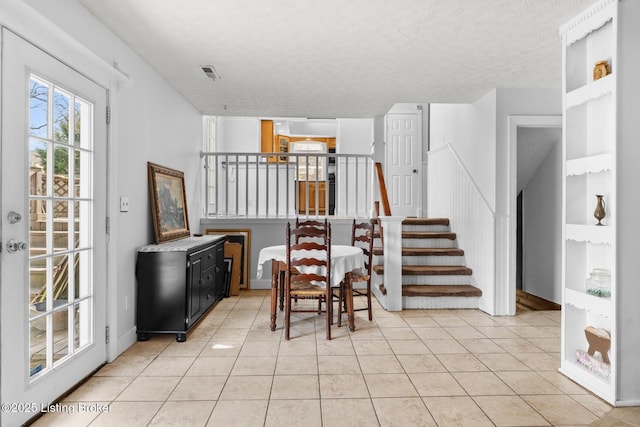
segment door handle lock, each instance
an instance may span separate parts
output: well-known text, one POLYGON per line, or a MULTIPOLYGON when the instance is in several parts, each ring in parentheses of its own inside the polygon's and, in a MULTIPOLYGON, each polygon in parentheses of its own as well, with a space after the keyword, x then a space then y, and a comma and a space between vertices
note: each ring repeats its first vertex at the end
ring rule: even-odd
POLYGON ((19 213, 14 211, 10 211, 7 215, 7 218, 10 224, 14 224, 20 222, 22 219, 22 215, 19 213))
POLYGON ((14 253, 19 251, 23 251, 27 249, 27 243, 24 241, 18 242, 13 239, 11 239, 7 242, 6 247, 8 252, 10 253, 14 253))

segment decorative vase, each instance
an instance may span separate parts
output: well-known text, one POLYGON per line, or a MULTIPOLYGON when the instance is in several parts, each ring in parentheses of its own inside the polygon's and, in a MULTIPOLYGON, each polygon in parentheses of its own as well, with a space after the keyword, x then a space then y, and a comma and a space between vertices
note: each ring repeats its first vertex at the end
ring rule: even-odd
POLYGON ((605 210, 605 204, 603 199, 604 195, 596 195, 597 199, 597 204, 596 208, 594 212, 594 216, 598 221, 597 226, 602 226, 601 220, 605 218, 606 215, 605 210))

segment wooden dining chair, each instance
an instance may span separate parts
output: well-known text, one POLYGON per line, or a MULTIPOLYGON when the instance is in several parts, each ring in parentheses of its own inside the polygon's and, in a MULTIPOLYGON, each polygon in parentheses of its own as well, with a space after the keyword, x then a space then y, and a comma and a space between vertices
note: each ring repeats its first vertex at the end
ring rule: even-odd
MULTIPOLYGON (((351 275, 352 288, 353 296, 366 296, 367 307, 355 308, 352 311, 368 311, 368 320, 372 321, 371 281, 374 232, 374 227, 375 219, 368 222, 356 223, 355 218, 352 225, 351 245, 361 248, 364 254, 364 270, 359 268, 352 270, 351 275)), ((340 326, 343 309, 346 304, 345 286, 342 284, 338 290, 339 294, 338 299, 338 326, 340 326)))
MULTIPOLYGON (((296 219, 295 228, 297 229, 301 227, 313 227, 319 229, 326 229, 329 223, 326 217, 324 221, 312 220, 300 220, 298 216, 296 219)), ((280 309, 282 312, 284 305, 284 282, 286 270, 281 268, 279 277, 280 289, 280 309)), ((316 237, 304 237, 303 240, 316 240, 321 241, 316 237)), ((298 272, 296 268, 291 269, 291 274, 297 274, 298 272)), ((299 243, 301 237, 298 235, 296 238, 296 243, 299 243)), ((319 304, 319 312, 320 310, 320 302, 319 304)))
MULTIPOLYGON (((322 302, 331 301, 331 229, 329 224, 323 229, 312 227, 301 227, 292 229, 288 222, 286 237, 286 265, 287 263, 285 286, 285 339, 289 341, 290 335, 291 312, 311 312, 318 313, 322 306, 322 302), (295 300, 314 299, 318 300, 318 308, 312 309, 308 306, 293 304, 295 300), (293 269, 297 270, 297 274, 292 274, 293 269)), ((331 325, 333 304, 324 304, 326 316, 326 339, 331 340, 331 325)))

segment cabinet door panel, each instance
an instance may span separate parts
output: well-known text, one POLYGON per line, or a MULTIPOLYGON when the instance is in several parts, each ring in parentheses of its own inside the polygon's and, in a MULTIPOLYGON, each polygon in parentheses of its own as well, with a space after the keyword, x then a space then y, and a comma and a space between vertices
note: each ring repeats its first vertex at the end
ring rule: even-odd
POLYGON ((189 275, 190 279, 188 297, 188 321, 189 325, 193 323, 199 317, 201 309, 200 298, 203 283, 202 274, 202 258, 200 257, 191 260, 189 275))

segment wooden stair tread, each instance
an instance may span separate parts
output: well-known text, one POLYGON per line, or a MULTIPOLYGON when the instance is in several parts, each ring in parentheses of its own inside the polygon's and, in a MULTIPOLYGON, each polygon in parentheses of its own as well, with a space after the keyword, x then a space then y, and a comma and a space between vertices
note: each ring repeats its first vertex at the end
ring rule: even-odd
POLYGON ((452 232, 440 232, 418 231, 402 231, 402 239, 443 239, 456 240, 456 234, 452 232))
POLYGON ((441 297, 445 296, 454 297, 478 297, 482 295, 482 291, 480 289, 470 285, 402 285, 402 295, 405 296, 441 297))
MULTIPOLYGON (((465 266, 426 266, 402 265, 402 275, 472 275, 472 270, 465 266)), ((384 265, 376 265, 371 267, 375 273, 380 275, 384 273, 384 265)))
POLYGON ((411 217, 409 218, 405 218, 402 222, 403 225, 427 225, 425 226, 433 225, 437 225, 450 226, 449 218, 421 218, 411 217))
MULTIPOLYGON (((402 256, 463 256, 465 252, 461 249, 457 248, 402 248, 402 256)), ((381 257, 384 253, 383 247, 373 247, 373 254, 381 257)))

